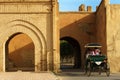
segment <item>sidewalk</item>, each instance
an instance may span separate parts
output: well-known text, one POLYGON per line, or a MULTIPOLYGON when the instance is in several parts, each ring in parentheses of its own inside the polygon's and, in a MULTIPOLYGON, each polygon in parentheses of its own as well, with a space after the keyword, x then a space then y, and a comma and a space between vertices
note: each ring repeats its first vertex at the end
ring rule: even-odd
POLYGON ((51 72, 37 72, 39 73, 33 72, 22 72, 18 71, 20 72, 0 72, 0 80, 60 80, 55 76, 57 75, 55 75, 51 72))

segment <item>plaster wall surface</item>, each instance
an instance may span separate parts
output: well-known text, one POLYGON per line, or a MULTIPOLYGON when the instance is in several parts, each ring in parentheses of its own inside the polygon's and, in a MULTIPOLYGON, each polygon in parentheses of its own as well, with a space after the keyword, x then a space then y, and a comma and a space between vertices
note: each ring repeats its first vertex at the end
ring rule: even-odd
POLYGON ((24 34, 18 34, 14 36, 10 39, 10 43, 8 40, 8 44, 5 46, 9 49, 6 49, 6 53, 7 51, 9 52, 7 53, 6 54, 6 59, 7 57, 6 62, 8 65, 5 67, 10 68, 10 67, 13 68, 18 68, 23 67, 30 68, 34 68, 34 63, 35 63, 34 59, 35 61, 34 56, 35 55, 34 52, 35 54, 34 49, 34 45, 32 41, 29 37, 30 36, 28 36, 24 34))
POLYGON ((97 9, 96 14, 96 32, 93 34, 97 34, 94 36, 96 36, 95 39, 96 37, 96 42, 100 43, 102 46, 101 50, 103 54, 107 54, 106 49, 106 8, 105 3, 103 0, 97 9))
MULTIPOLYGON (((34 68, 35 66, 35 71, 40 71, 44 70, 44 71, 48 69, 48 67, 52 65, 53 61, 53 58, 51 58, 51 60, 47 62, 47 58, 50 58, 48 57, 47 56, 47 51, 51 52, 49 55, 49 56, 53 56, 52 55, 51 47, 52 49, 53 44, 49 44, 52 42, 52 36, 50 36, 54 33, 52 33, 53 29, 52 22, 51 3, 49 2, 40 2, 36 3, 28 2, 14 2, 14 1, 9 3, 7 2, 1 2, 0 5, 0 25, 1 23, 0 30, 0 37, 2 37, 2 39, 0 41, 1 44, 0 49, 0 53, 3 53, 1 54, 0 55, 0 71, 5 71, 6 67, 5 60, 6 60, 5 53, 6 55, 5 48, 6 42, 14 35, 18 33, 23 33, 30 37, 33 42, 35 46, 35 53, 34 51, 35 57, 35 63, 34 68), (47 46, 51 46, 50 48, 48 47, 47 49, 47 46), (49 63, 48 65, 46 64, 49 63), (41 8, 38 8, 39 7, 41 8)), ((47 1, 49 0, 45 0, 47 1)), ((19 42, 18 44, 20 44, 19 42)))
POLYGON ((120 19, 120 13, 119 15, 120 11, 120 5, 111 5, 107 6, 107 24, 106 28, 107 32, 107 46, 108 58, 110 63, 111 71, 114 72, 119 72, 120 70, 120 65, 119 61, 120 57, 120 21, 119 23, 120 19))
POLYGON ((84 65, 84 61, 85 59, 84 60, 85 53, 84 55, 85 47, 84 49, 85 44, 89 43, 94 37, 95 36, 91 35, 93 31, 94 33, 95 28, 94 30, 95 26, 95 13, 89 12, 60 12, 59 16, 60 26, 60 38, 67 37, 73 38, 73 39, 77 40, 81 48, 80 51, 81 49, 81 58, 82 68, 84 65))

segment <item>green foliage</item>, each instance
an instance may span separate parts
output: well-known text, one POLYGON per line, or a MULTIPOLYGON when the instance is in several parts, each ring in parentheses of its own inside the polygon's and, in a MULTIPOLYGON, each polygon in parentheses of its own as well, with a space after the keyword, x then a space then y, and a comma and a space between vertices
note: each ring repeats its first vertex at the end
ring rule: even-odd
POLYGON ((61 40, 60 43, 60 54, 62 58, 73 56, 73 46, 68 42, 64 40, 61 40))

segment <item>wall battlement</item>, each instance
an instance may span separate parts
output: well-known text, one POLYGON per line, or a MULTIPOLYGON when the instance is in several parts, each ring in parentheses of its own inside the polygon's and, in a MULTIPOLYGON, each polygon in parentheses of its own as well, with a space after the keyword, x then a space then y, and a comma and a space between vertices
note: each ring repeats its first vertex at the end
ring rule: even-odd
POLYGON ((85 4, 81 4, 79 7, 79 11, 86 12, 92 12, 92 6, 87 6, 87 10, 85 4))

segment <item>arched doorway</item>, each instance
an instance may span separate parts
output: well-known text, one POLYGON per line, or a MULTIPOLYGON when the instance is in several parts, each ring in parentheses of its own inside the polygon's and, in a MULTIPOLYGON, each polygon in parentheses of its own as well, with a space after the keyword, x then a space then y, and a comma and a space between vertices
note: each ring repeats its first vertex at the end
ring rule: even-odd
POLYGON ((61 59, 61 69, 64 68, 80 68, 81 66, 81 51, 80 46, 77 40, 74 39, 70 37, 64 37, 60 39, 60 53, 61 57, 60 55, 61 59), (64 56, 65 53, 67 55, 64 56), (62 55, 63 54, 63 57, 62 55))
POLYGON ((35 53, 34 50, 34 44, 30 37, 27 35, 22 33, 18 33, 13 35, 8 39, 8 40, 5 45, 5 62, 6 66, 5 67, 6 71, 14 71, 18 70, 27 71, 34 71, 34 66, 35 62, 34 59, 35 61, 34 56, 35 56, 34 53, 35 53))

